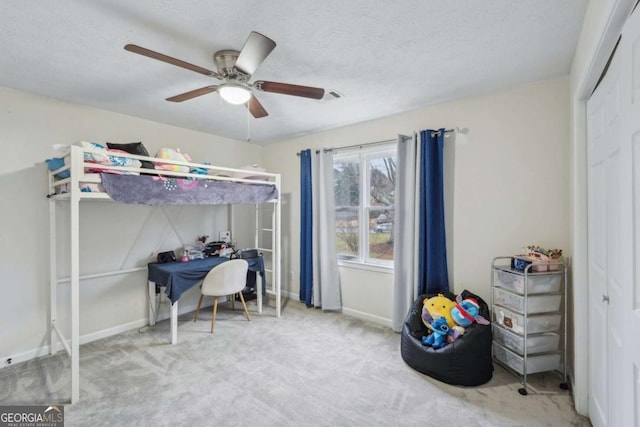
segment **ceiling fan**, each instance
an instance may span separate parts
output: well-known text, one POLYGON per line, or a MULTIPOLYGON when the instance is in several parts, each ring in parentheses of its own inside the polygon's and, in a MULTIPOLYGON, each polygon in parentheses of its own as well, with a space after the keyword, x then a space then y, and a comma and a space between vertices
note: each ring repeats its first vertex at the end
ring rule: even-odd
POLYGON ((276 46, 275 41, 255 31, 250 33, 241 51, 231 50, 221 50, 212 55, 218 71, 214 71, 132 44, 128 44, 123 48, 128 51, 184 68, 223 81, 217 85, 210 85, 167 98, 167 101, 176 102, 181 102, 216 91, 228 102, 235 104, 244 104, 251 114, 257 119, 269 115, 253 93, 253 89, 261 91, 317 99, 321 99, 324 95, 324 89, 320 88, 261 80, 250 83, 250 79, 260 65, 276 46))

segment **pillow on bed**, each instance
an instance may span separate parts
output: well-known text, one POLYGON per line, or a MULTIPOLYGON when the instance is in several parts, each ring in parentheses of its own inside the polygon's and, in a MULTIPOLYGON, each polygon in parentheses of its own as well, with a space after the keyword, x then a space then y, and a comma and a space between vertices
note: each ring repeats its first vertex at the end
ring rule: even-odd
MULTIPOLYGON (((45 161, 50 172, 52 172, 66 165, 65 159, 63 158, 53 157, 55 158, 46 159, 45 161)), ((62 179, 70 177, 70 170, 64 170, 55 176, 62 179)))
MULTIPOLYGON (((93 142, 80 141, 80 145, 84 148, 89 148, 96 149, 101 151, 106 150, 106 147, 101 144, 93 142)), ((102 160, 106 157, 99 154, 93 153, 84 153, 84 161, 99 162, 98 158, 102 160)))
MULTIPOLYGON (((188 154, 182 153, 178 150, 170 148, 161 148, 158 152, 155 157, 157 158, 170 160, 174 161, 185 162, 189 162, 192 160, 188 154)), ((181 172, 190 173, 190 170, 189 166, 185 166, 173 164, 155 163, 155 169, 162 170, 172 171, 177 172, 181 172)))
MULTIPOLYGON (((150 157, 150 156, 145 146, 141 142, 125 143, 113 143, 107 142, 107 147, 110 149, 117 149, 122 150, 130 154, 138 155, 143 156, 150 157)), ((154 169, 154 164, 150 161, 141 161, 142 165, 142 168, 150 169, 154 169)))
MULTIPOLYGON (((82 141, 81 145, 86 148, 91 148, 99 150, 102 153, 85 153, 85 161, 90 162, 94 162, 101 165, 121 166, 141 168, 141 163, 139 160, 113 155, 118 153, 129 154, 126 151, 114 149, 106 149, 101 144, 82 141)), ((128 174, 138 174, 138 172, 106 170, 101 170, 105 172, 128 174)))
POLYGON ((247 172, 236 172, 232 175, 236 178, 244 179, 261 180, 268 180, 268 177, 263 175, 256 175, 255 172, 266 172, 266 170, 256 164, 252 164, 254 165, 249 165, 238 168, 247 172))

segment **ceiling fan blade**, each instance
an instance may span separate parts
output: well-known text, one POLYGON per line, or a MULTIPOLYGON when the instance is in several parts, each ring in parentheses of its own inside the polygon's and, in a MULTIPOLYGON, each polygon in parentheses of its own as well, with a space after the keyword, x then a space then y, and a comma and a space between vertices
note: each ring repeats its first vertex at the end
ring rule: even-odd
POLYGON ((181 102, 216 91, 218 86, 213 86, 209 86, 197 89, 180 94, 166 99, 167 101, 176 102, 181 102))
POLYGON ((235 63, 235 68, 247 75, 252 75, 271 52, 275 48, 276 44, 273 40, 257 32, 252 31, 245 43, 235 63))
POLYGON ((252 85, 257 89, 265 92, 269 92, 289 95, 317 99, 321 99, 324 95, 324 89, 312 87, 296 85, 291 84, 267 81, 257 81, 252 85))
POLYGON ((245 103, 245 105, 252 115, 256 118, 260 118, 268 116, 267 112, 262 105, 257 99, 254 95, 245 103))
POLYGON ((198 66, 160 53, 132 44, 127 44, 124 48, 125 50, 174 65, 205 75, 217 77, 217 73, 215 72, 198 66))

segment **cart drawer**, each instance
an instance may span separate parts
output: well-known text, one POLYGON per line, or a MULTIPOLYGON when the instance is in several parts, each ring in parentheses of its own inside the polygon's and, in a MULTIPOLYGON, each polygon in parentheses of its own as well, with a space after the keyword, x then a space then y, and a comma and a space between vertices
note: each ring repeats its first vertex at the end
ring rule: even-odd
MULTIPOLYGON (((540 293, 549 293, 558 292, 560 289, 562 275, 558 274, 549 275, 551 274, 533 274, 527 276, 527 294, 540 293)), ((525 279, 524 275, 501 270, 495 270, 495 284, 500 287, 514 291, 524 295, 525 287, 524 285, 525 279)))
MULTIPOLYGON (((559 311, 562 299, 562 295, 527 295, 527 313, 530 314, 534 313, 555 312, 559 311)), ((498 288, 494 288, 494 299, 495 303, 520 313, 524 313, 525 296, 517 295, 498 288)))
MULTIPOLYGON (((529 335, 526 340, 526 347, 528 356, 532 354, 557 351, 559 348, 559 340, 560 336, 556 333, 546 333, 541 335, 529 335)), ((524 337, 504 329, 494 324, 493 327, 493 339, 499 344, 515 352, 519 355, 524 355, 524 337)))
MULTIPOLYGON (((541 372, 560 370, 560 364, 561 356, 558 352, 557 354, 548 354, 527 356, 527 366, 526 373, 531 374, 541 372)), ((493 353, 495 358, 521 375, 525 373, 523 357, 495 343, 493 345, 493 353)))
MULTIPOLYGON (((531 315, 526 316, 526 321, 527 333, 531 334, 547 332, 557 332, 560 328, 562 317, 562 313, 545 314, 531 315)), ((494 316, 494 321, 505 328, 519 334, 524 334, 525 316, 502 307, 498 306, 494 306, 493 310, 494 316)))

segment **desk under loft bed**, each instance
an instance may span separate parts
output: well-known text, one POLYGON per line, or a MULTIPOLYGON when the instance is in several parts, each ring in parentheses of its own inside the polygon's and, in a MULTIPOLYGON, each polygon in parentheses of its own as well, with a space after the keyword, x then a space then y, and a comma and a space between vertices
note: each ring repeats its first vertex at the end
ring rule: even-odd
MULTIPOLYGON (((245 170, 121 153, 115 155, 119 160, 126 158, 163 166, 163 170, 138 167, 103 164, 98 165, 91 159, 113 155, 88 144, 69 146, 62 155, 65 165, 48 173, 50 248, 50 354, 58 353, 58 338, 71 358, 71 404, 79 400, 79 326, 80 244, 80 210, 82 205, 94 201, 114 201, 122 203, 155 205, 198 204, 212 205, 255 204, 257 210, 261 210, 266 205, 272 205, 270 232, 271 236, 271 248, 257 248, 262 252, 271 252, 271 280, 266 292, 274 296, 276 303, 276 315, 280 318, 281 306, 281 263, 280 259, 281 237, 280 175, 253 170, 249 176, 245 170), (69 203, 70 227, 69 245, 70 255, 70 276, 67 280, 58 278, 57 238, 56 212, 58 203, 69 203), (58 306, 57 295, 58 284, 70 282, 70 315, 71 323, 70 338, 66 338, 56 323, 58 306)), ((258 235, 266 229, 256 221, 256 247, 259 241, 258 235)), ((100 273, 86 277, 100 277, 100 273)))

